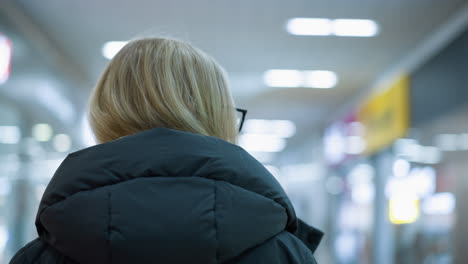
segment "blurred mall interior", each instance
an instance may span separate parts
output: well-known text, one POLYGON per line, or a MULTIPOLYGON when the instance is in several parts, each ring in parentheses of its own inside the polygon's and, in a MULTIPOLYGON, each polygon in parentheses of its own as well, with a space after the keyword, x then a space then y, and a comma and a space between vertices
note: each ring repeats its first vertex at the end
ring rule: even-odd
POLYGON ((39 200, 54 172, 67 154, 95 144, 86 119, 87 100, 96 81, 108 61, 129 39, 147 36, 166 36, 188 41, 215 57, 227 70, 236 105, 249 110, 239 144, 266 166, 287 191, 300 217, 326 233, 316 253, 317 263, 428 263, 468 263, 468 251, 463 248, 468 242, 468 232, 463 226, 468 220, 468 206, 462 203, 468 196, 468 141, 468 0, 280 0, 232 1, 218 0, 58 1, 1 0, 0 9, 0 263, 7 263, 18 249, 37 236, 34 220, 39 200))

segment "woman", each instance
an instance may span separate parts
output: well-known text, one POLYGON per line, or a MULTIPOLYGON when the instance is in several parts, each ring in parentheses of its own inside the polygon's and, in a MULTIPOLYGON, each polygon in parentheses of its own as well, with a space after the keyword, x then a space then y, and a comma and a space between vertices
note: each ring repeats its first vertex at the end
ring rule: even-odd
POLYGON ((125 46, 110 62, 97 84, 90 102, 90 122, 97 139, 101 144, 70 154, 58 169, 48 186, 41 201, 36 220, 39 237, 18 252, 11 263, 15 264, 24 263, 193 263, 197 264, 220 263, 315 263, 312 253, 321 237, 321 233, 297 220, 292 206, 282 188, 264 167, 241 148, 235 145, 237 133, 235 110, 222 68, 209 56, 188 44, 170 39, 153 38, 133 41, 125 46))

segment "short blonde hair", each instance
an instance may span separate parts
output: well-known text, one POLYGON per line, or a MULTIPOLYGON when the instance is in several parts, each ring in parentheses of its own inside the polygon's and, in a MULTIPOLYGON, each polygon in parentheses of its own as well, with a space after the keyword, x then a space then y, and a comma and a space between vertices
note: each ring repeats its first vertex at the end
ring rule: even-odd
POLYGON ((212 57, 186 43, 172 39, 160 38, 148 38, 130 41, 109 63, 100 78, 91 97, 89 108, 89 117, 91 126, 97 140, 102 143, 153 128, 162 127, 216 137, 235 144, 237 138, 236 117, 234 106, 231 94, 227 84, 225 72, 212 57))

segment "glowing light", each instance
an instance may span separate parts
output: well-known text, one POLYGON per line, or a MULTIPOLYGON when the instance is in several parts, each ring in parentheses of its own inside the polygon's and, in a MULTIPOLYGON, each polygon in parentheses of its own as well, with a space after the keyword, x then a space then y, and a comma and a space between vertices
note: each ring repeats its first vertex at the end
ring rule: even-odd
POLYGON ((379 30, 379 26, 375 21, 364 19, 337 19, 332 22, 333 24, 333 34, 337 36, 354 37, 372 37, 378 34, 379 30))
POLYGON ((12 46, 10 40, 6 37, 0 34, 0 84, 4 83, 8 80, 10 72, 11 63, 12 51, 12 46))
POLYGON ((35 140, 36 139, 37 141, 44 142, 48 141, 51 139, 53 132, 53 131, 50 125, 46 124, 35 124, 33 128, 32 134, 35 140))
POLYGON ((244 133, 255 134, 274 135, 283 138, 287 138, 291 137, 295 134, 296 130, 296 126, 292 121, 286 120, 273 120, 253 119, 249 119, 245 121, 243 129, 246 132, 244 133))
POLYGON ((407 176, 410 171, 411 166, 409 162, 403 159, 399 159, 395 161, 393 167, 393 172, 394 176, 398 177, 402 177, 407 176))
POLYGON ((306 35, 323 36, 327 36, 332 34, 332 25, 330 19, 320 18, 295 18, 288 20, 286 27, 287 31, 293 35, 300 35, 304 36, 306 35))
POLYGON ((423 202, 422 206, 422 210, 425 214, 430 215, 447 215, 453 213, 455 209, 456 205, 456 200, 455 196, 451 193, 445 192, 447 193, 437 193, 433 195, 426 198, 423 202))
POLYGON ((18 126, 0 126, 0 143, 7 144, 18 144, 21 138, 21 132, 18 126))
POLYGON ((408 195, 401 195, 397 196, 392 196, 389 201, 389 215, 390 221, 394 224, 407 224, 415 222, 419 216, 419 201, 416 196, 408 195))
POLYGON ((53 139, 53 145, 56 151, 61 152, 66 152, 70 150, 71 146, 71 137, 65 134, 57 134, 53 139))
POLYGON ((335 72, 322 70, 308 71, 290 70, 272 69, 274 70, 269 70, 264 73, 264 82, 266 86, 273 87, 296 87, 315 88, 326 89, 335 87, 338 81, 338 78, 335 72))
POLYGON ((408 186, 410 186, 413 191, 419 198, 423 198, 435 192, 436 185, 435 181, 436 179, 436 173, 433 167, 425 167, 423 168, 416 168, 411 171, 407 182, 408 186))
POLYGON ((308 36, 328 36, 332 35, 344 37, 371 37, 376 36, 379 32, 379 26, 375 21, 366 19, 337 19, 333 20, 325 18, 292 18, 287 21, 286 28, 287 32, 293 35, 308 36))
POLYGON ((111 59, 129 42, 125 41, 110 41, 106 43, 105 43, 102 48, 102 54, 105 58, 110 59, 111 59))
POLYGON ((335 87, 338 81, 338 77, 337 77, 336 73, 335 73, 331 71, 326 71, 320 70, 322 71, 305 71, 304 74, 304 87, 316 88, 327 89, 335 87))
POLYGON ((276 70, 269 70, 264 73, 264 82, 267 86, 274 87, 299 87, 303 85, 303 75, 301 71, 295 70, 280 70, 274 69, 276 70))
POLYGON ((375 196, 375 191, 373 183, 373 179, 375 174, 375 170, 371 165, 363 163, 356 166, 352 169, 348 176, 348 180, 351 186, 351 196, 353 201, 358 204, 366 204, 371 203, 375 196))
POLYGON ((324 140, 323 145, 324 143, 324 154, 326 159, 329 163, 336 164, 340 162, 344 159, 347 145, 346 138, 343 134, 342 130, 341 130, 339 125, 335 124, 329 128, 325 131, 324 140))
POLYGON ((390 197, 404 195, 412 195, 417 197, 421 199, 435 192, 435 183, 436 173, 434 169, 430 167, 425 167, 423 168, 417 167, 412 169, 411 169, 409 174, 405 177, 391 178, 388 182, 386 186, 386 194, 390 197))
POLYGON ((373 185, 369 183, 362 183, 352 187, 352 199, 355 203, 362 204, 367 204, 371 203, 374 199, 375 195, 375 190, 373 185))
POLYGON ((286 147, 286 143, 285 139, 276 136, 268 135, 246 134, 242 134, 239 138, 239 145, 249 152, 280 152, 286 147))

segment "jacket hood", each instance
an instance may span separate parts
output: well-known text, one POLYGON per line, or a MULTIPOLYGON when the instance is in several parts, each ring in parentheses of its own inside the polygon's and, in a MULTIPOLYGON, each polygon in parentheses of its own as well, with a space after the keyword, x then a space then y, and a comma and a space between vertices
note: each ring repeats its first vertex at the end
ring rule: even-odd
POLYGON ((68 257, 80 263, 222 263, 263 242, 284 230, 295 232, 297 221, 293 208, 284 191, 271 174, 257 161, 241 148, 217 138, 162 128, 156 128, 92 147, 70 154, 56 171, 43 196, 36 219, 36 227, 41 238, 68 257))

